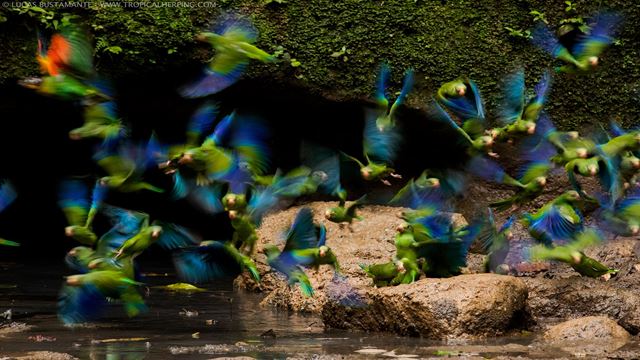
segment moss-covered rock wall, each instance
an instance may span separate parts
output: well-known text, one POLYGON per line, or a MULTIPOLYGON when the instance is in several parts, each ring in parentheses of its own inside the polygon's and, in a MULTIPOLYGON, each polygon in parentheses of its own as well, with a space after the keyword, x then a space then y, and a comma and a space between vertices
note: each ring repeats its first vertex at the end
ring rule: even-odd
MULTIPOLYGON (((84 9, 55 9, 52 16, 59 19, 64 11, 70 11, 85 18, 95 37, 97 66, 100 72, 121 78, 144 72, 170 72, 174 74, 194 68, 210 57, 210 52, 193 41, 194 35, 213 21, 220 9, 235 9, 251 15, 260 31, 258 46, 270 52, 278 52, 280 61, 274 65, 253 64, 246 77, 266 79, 280 84, 301 86, 311 92, 341 101, 371 99, 378 64, 387 60, 392 66, 393 87, 398 88, 404 68, 412 67, 417 71, 416 87, 409 100, 410 107, 423 107, 440 84, 462 75, 468 75, 478 83, 486 100, 489 115, 494 114, 500 94, 501 78, 520 64, 526 67, 527 84, 533 84, 554 61, 546 54, 534 47, 524 36, 535 24, 535 12, 543 13, 550 26, 557 28, 564 19, 588 18, 602 9, 622 12, 625 20, 615 43, 602 56, 600 69, 592 74, 580 76, 556 75, 548 107, 553 119, 564 128, 574 128, 617 117, 626 125, 637 124, 640 113, 640 3, 635 0, 589 1, 572 1, 573 10, 565 2, 554 0, 375 0, 289 0, 281 2, 260 0, 224 0, 213 3, 213 7, 175 7, 119 8, 95 6, 84 9), (506 27, 522 32, 513 34, 506 27)), ((39 72, 34 57, 36 24, 51 24, 52 19, 44 19, 38 14, 21 14, 4 8, 1 13, 7 20, 0 24, 0 81, 6 82, 39 72)))

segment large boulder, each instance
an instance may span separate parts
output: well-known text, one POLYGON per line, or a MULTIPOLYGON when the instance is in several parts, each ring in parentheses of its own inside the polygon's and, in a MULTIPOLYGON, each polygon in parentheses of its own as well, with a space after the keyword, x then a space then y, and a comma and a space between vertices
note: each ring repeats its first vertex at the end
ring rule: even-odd
POLYGON ((472 274, 443 279, 423 279, 412 284, 381 288, 368 288, 365 292, 363 306, 342 305, 340 301, 327 301, 323 308, 322 315, 325 325, 340 328, 347 328, 371 331, 391 331, 404 335, 418 335, 434 338, 443 338, 465 336, 494 336, 505 332, 519 316, 524 307, 528 291, 523 281, 514 277, 491 274, 472 274))
POLYGON ((593 316, 579 318, 563 322, 548 329, 542 336, 543 341, 552 346, 558 347, 570 353, 583 356, 588 355, 596 355, 614 351, 625 345, 629 340, 630 336, 628 332, 613 320, 604 316, 593 316))

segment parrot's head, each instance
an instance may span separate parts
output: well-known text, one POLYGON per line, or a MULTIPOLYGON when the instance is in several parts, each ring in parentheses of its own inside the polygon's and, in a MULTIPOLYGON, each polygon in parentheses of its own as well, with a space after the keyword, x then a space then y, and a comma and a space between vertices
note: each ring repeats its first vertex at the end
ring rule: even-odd
POLYGON ((363 179, 366 180, 370 180, 372 175, 372 171, 371 167, 367 166, 363 167, 362 167, 360 171, 363 179))
POLYGON ((576 264, 578 264, 581 262, 582 258, 582 254, 578 251, 574 251, 571 253, 571 257, 572 261, 576 264))
POLYGON ((636 143, 640 143, 640 132, 637 132, 635 136, 634 137, 634 138, 636 142, 636 143))
POLYGON ((71 237, 75 240, 83 244, 89 245, 93 245, 97 240, 97 236, 89 228, 82 226, 72 225, 74 226, 67 226, 65 229, 65 235, 71 237))
POLYGON ((324 214, 326 219, 331 220, 335 217, 335 213, 336 213, 334 209, 327 209, 324 214))
POLYGON ((592 56, 588 58, 588 62, 591 67, 592 68, 596 68, 598 66, 599 62, 599 58, 596 56, 592 56))
POLYGON ((545 186, 547 182, 547 178, 543 176, 539 176, 541 177, 537 177, 535 180, 538 185, 543 187, 545 186))
POLYGON ((485 135, 477 138, 474 142, 477 142, 478 146, 483 150, 487 150, 491 148, 494 142, 494 138, 491 136, 485 135))
POLYGON ((84 275, 73 275, 66 277, 66 284, 70 286, 79 286, 83 285, 84 279, 84 275))
POLYGON ((526 130, 527 134, 532 135, 535 133, 536 127, 536 123, 531 121, 528 121, 525 125, 526 130))
POLYGON ((222 199, 222 204, 226 210, 238 210, 244 208, 246 205, 246 196, 243 194, 227 193, 222 199))
POLYGON ((35 90, 39 89, 43 81, 43 78, 39 77, 28 77, 18 81, 19 85, 26 88, 35 90))
POLYGON ((396 229, 398 233, 403 233, 409 229, 410 228, 410 224, 406 223, 408 222, 404 222, 400 224, 396 227, 396 229))
POLYGON ((104 260, 102 259, 95 259, 91 261, 90 261, 87 266, 89 269, 94 270, 99 268, 104 265, 104 260))
POLYGON ((93 249, 83 246, 77 246, 79 247, 75 247, 68 252, 68 255, 72 257, 81 258, 89 256, 94 252, 93 249))
POLYGON ((274 245, 266 245, 262 250, 262 251, 268 259, 272 259, 278 256, 280 252, 280 250, 274 245))
POLYGON ((311 178, 317 183, 323 183, 327 181, 328 177, 328 175, 323 171, 315 171, 311 173, 311 178))
POLYGON ((464 96, 465 96, 467 88, 465 84, 462 83, 455 86, 455 91, 457 95, 461 97, 464 96))
POLYGON ((595 176, 598 172, 598 166, 595 164, 589 164, 587 167, 588 172, 591 176, 595 176))
POLYGON ((632 234, 633 235, 637 235, 640 231, 640 226, 636 224, 629 226, 629 229, 632 234))
POLYGON ((437 178, 428 178, 426 181, 426 183, 427 187, 431 187, 436 188, 440 187, 440 180, 437 178))
POLYGON ((505 238, 509 241, 513 239, 514 236, 512 231, 509 229, 504 232, 504 234, 505 238))
POLYGON ((149 227, 149 232, 151 236, 152 239, 157 240, 161 234, 162 232, 162 227, 157 225, 154 225, 149 227))
POLYGON ((580 199, 580 195, 577 191, 573 190, 571 190, 564 193, 564 198, 568 201, 577 201, 580 199))
POLYGON ((579 158, 586 159, 588 155, 588 150, 585 148, 577 148, 575 151, 577 157, 579 158))
POLYGON ((493 128, 485 131, 485 134, 489 136, 493 139, 495 139, 500 135, 501 131, 501 129, 499 128, 493 128))
POLYGON ((217 34, 209 32, 203 32, 196 35, 196 39, 197 41, 206 42, 210 42, 212 38, 213 38, 220 35, 217 35, 217 34))
POLYGON ((395 262, 396 268, 398 272, 402 274, 406 272, 406 269, 402 260, 399 260, 395 262))
POLYGON ((579 138, 579 132, 577 131, 570 131, 566 133, 567 137, 571 140, 575 140, 579 138))
POLYGON ((179 157, 178 162, 180 164, 188 164, 193 162, 194 158, 194 154, 192 151, 188 151, 184 153, 179 157))
POLYGON ((329 247, 325 245, 319 247, 319 253, 320 257, 324 257, 327 253, 329 251, 329 247))

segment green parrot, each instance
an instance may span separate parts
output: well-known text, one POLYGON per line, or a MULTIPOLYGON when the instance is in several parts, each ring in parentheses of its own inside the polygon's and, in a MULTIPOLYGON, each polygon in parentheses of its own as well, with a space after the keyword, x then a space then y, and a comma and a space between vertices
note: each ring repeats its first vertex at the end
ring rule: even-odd
POLYGON ((508 209, 513 206, 517 206, 525 204, 541 195, 546 185, 549 172, 553 169, 552 164, 538 156, 541 159, 534 159, 525 165, 521 170, 521 175, 517 180, 508 175, 500 165, 485 157, 479 156, 475 156, 469 162, 467 166, 470 172, 487 180, 511 186, 516 189, 516 193, 512 196, 506 199, 493 202, 489 205, 499 211, 503 211, 508 209))
POLYGON ((84 123, 81 127, 74 129, 69 132, 69 137, 73 140, 78 140, 90 137, 96 137, 108 141, 112 141, 122 136, 125 130, 122 122, 117 116, 115 108, 115 103, 111 101, 87 105, 84 109, 84 123))
POLYGON ((130 144, 121 144, 117 152, 112 149, 104 149, 96 154, 95 158, 97 162, 109 175, 101 178, 99 183, 112 189, 116 189, 121 192, 133 192, 141 190, 147 190, 159 193, 164 192, 164 190, 141 180, 142 174, 151 164, 151 159, 148 153, 148 147, 144 148, 130 144))
POLYGON ((615 28, 620 21, 620 16, 614 13, 600 13, 595 18, 595 24, 590 27, 589 33, 581 36, 576 44, 572 46, 570 50, 563 46, 553 33, 547 28, 543 22, 539 22, 537 26, 532 33, 532 42, 539 47, 550 54, 555 58, 564 61, 566 65, 554 68, 556 72, 561 72, 571 74, 593 72, 598 65, 600 54, 614 41, 613 34, 615 28))
POLYGON ((264 247, 264 252, 267 258, 267 262, 271 268, 286 276, 288 280, 288 284, 291 285, 298 283, 303 294, 308 297, 313 296, 314 291, 308 277, 302 268, 298 264, 296 259, 289 252, 281 251, 274 245, 269 245, 264 247))
POLYGON ((67 277, 66 282, 67 286, 79 287, 89 285, 93 286, 104 296, 108 298, 118 299, 123 302, 127 315, 131 317, 135 316, 147 310, 141 295, 138 292, 135 286, 142 285, 132 280, 119 271, 109 270, 100 270, 78 275, 72 275, 67 277))
POLYGON ((353 202, 347 207, 345 201, 340 201, 338 206, 326 210, 324 215, 327 220, 340 224, 343 223, 348 223, 350 227, 354 219, 360 221, 363 219, 362 217, 357 215, 357 209, 363 206, 366 199, 366 195, 365 195, 353 202))
POLYGON ((459 134, 458 141, 467 148, 467 152, 471 156, 482 154, 486 154, 497 158, 497 154, 492 151, 492 147, 494 143, 493 135, 485 133, 484 122, 484 114, 480 113, 482 117, 470 118, 466 120, 461 128, 451 117, 436 101, 432 101, 432 103, 428 110, 428 116, 432 119, 450 126, 459 134))
POLYGON ((85 184, 79 180, 71 180, 61 183, 59 205, 62 209, 66 217, 69 224, 65 229, 65 234, 74 239, 82 244, 91 246, 96 243, 97 237, 92 228, 93 220, 106 194, 107 189, 98 182, 95 184, 92 195, 91 204, 89 204, 88 190, 85 184))
POLYGON ((391 262, 380 264, 374 264, 370 265, 358 264, 361 268, 373 281, 374 286, 379 287, 390 285, 393 280, 404 270, 402 261, 389 261, 391 262))
POLYGON ((162 226, 156 225, 144 225, 140 231, 135 235, 124 242, 120 248, 116 252, 114 258, 117 259, 127 257, 135 258, 155 242, 158 241, 163 230, 162 226))
POLYGON ((521 68, 509 77, 506 83, 505 99, 501 109, 499 119, 504 126, 495 133, 490 131, 496 140, 505 140, 512 141, 517 138, 528 135, 533 135, 535 132, 537 120, 545 102, 547 93, 550 87, 551 77, 550 73, 545 72, 540 81, 535 88, 535 96, 526 103, 525 92, 525 80, 524 69, 521 68))
POLYGON ((226 14, 215 32, 202 32, 197 37, 198 41, 209 43, 215 51, 215 55, 206 67, 202 76, 196 81, 181 88, 180 92, 183 97, 192 98, 201 97, 216 93, 235 83, 240 77, 251 59, 263 62, 273 62, 276 58, 252 44, 257 40, 258 33, 256 29, 247 18, 241 18, 233 14, 226 14))
POLYGON ((529 251, 532 260, 553 260, 563 262, 568 264, 581 275, 595 278, 605 275, 617 273, 620 270, 612 269, 585 255, 582 250, 590 246, 599 244, 602 240, 602 235, 598 232, 592 229, 585 229, 583 232, 576 234, 574 239, 564 245, 558 245, 550 247, 541 244, 532 247, 529 251))
POLYGON ((487 254, 484 264, 485 272, 492 272, 500 274, 507 274, 509 271, 509 266, 505 262, 510 250, 510 242, 514 236, 511 228, 516 218, 512 214, 499 229, 496 225, 492 210, 489 208, 487 217, 483 219, 482 227, 479 233, 479 239, 481 242, 483 251, 487 254))
POLYGON ((579 193, 574 190, 569 190, 557 197, 547 203, 534 214, 524 213, 523 215, 522 222, 528 229, 532 237, 545 245, 550 246, 556 241, 570 239, 583 229, 583 216, 579 209, 575 207, 582 199, 579 193))
POLYGON ((414 82, 413 71, 412 69, 408 69, 405 73, 402 88, 400 93, 392 105, 389 108, 389 103, 390 101, 386 94, 387 85, 390 75, 390 70, 388 64, 384 63, 381 66, 377 81, 376 92, 375 96, 378 107, 375 117, 376 126, 381 133, 395 126, 395 122, 396 112, 399 106, 402 105, 408 94, 411 90, 414 82))

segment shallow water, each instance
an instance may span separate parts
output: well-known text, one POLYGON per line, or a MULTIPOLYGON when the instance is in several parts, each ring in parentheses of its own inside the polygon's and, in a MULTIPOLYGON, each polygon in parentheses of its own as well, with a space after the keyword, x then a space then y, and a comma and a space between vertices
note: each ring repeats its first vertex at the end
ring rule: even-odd
MULTIPOLYGON (((176 294, 152 287, 176 282, 172 275, 147 277, 149 313, 129 320, 116 304, 103 321, 84 326, 72 328, 63 326, 56 316, 57 294, 66 271, 63 267, 57 268, 11 264, 3 264, 4 268, 0 274, 0 311, 12 310, 13 322, 30 324, 30 330, 7 334, 0 338, 0 357, 24 355, 32 351, 49 351, 67 353, 81 359, 208 359, 226 356, 244 356, 256 358, 387 358, 406 356, 423 358, 458 355, 475 357, 516 356, 547 357, 531 347, 532 335, 477 341, 463 341, 437 342, 419 338, 401 337, 390 334, 375 334, 324 329, 319 317, 302 315, 260 306, 261 295, 232 289, 230 281, 207 285, 208 292, 188 294, 176 294), (185 311, 197 311, 197 316, 186 316, 185 311), (260 336, 271 329, 275 336, 260 336)), ((171 269, 147 268, 150 272, 162 274, 171 269)))

